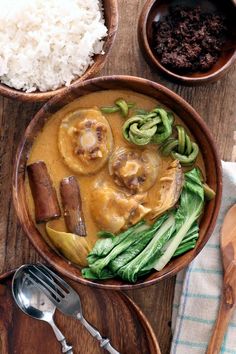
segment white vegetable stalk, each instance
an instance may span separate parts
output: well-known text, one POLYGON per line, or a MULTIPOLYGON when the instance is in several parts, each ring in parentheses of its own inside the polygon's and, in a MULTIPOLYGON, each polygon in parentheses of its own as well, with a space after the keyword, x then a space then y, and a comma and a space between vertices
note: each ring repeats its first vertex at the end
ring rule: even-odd
POLYGON ((177 233, 170 242, 169 245, 164 253, 158 260, 154 267, 157 271, 159 271, 163 269, 173 256, 179 245, 182 241, 184 237, 187 233, 191 227, 196 218, 194 213, 185 223, 184 223, 177 233))
POLYGON ((173 215, 171 214, 168 219, 167 219, 156 233, 151 241, 148 246, 149 247, 151 247, 156 241, 158 239, 162 237, 175 223, 175 219, 173 215))

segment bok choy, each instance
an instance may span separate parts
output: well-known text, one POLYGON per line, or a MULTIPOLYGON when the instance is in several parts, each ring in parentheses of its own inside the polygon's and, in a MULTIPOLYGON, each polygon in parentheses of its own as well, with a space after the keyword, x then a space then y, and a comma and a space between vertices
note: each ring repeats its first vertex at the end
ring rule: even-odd
MULTIPOLYGON (((134 242, 135 244, 138 238, 139 239, 146 235, 147 235, 147 231, 148 227, 147 225, 142 225, 142 228, 141 226, 129 235, 129 237, 125 237, 122 242, 118 243, 116 241, 116 244, 106 256, 102 258, 100 258, 96 261, 90 265, 90 262, 89 264, 92 271, 100 277, 101 274, 103 269, 114 259, 124 251, 129 248, 133 246, 134 242)), ((166 217, 167 216, 164 216, 160 219, 158 224, 162 225, 161 224, 166 217)), ((116 237, 115 240, 113 238, 114 241, 119 237, 116 237)))
MULTIPOLYGON (((168 219, 167 219, 156 233, 152 239, 142 252, 130 262, 119 269, 117 274, 123 279, 132 282, 136 281, 140 270, 145 266, 151 262, 152 263, 152 259, 154 259, 159 256, 162 248, 164 244, 168 241, 172 234, 175 226, 175 219, 173 215, 170 215, 168 219)), ((154 267, 151 264, 149 268, 150 270, 154 267)))
POLYGON ((91 279, 106 279, 118 276, 127 281, 134 282, 141 276, 150 272, 153 268, 159 271, 164 268, 171 259, 195 247, 199 233, 198 220, 204 205, 204 191, 199 172, 196 168, 185 174, 185 181, 179 201, 179 205, 176 209, 166 213, 157 219, 153 225, 151 226, 142 221, 116 236, 112 234, 104 232, 100 232, 101 239, 97 241, 93 249, 87 257, 88 261, 89 267, 82 270, 83 277, 91 279))
POLYGON ((202 183, 200 179, 200 174, 196 168, 186 173, 185 174, 185 181, 183 189, 180 198, 180 205, 175 215, 176 231, 174 236, 166 249, 161 257, 159 258, 153 268, 159 271, 163 269, 170 260, 175 253, 179 245, 182 241, 194 223, 200 216, 203 209, 204 203, 204 192, 202 183))

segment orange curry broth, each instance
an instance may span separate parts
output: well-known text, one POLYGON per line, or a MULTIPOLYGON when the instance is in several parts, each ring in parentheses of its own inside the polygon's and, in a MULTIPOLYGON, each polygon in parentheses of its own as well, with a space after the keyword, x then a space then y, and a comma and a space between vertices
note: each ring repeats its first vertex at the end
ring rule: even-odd
MULTIPOLYGON (((76 176, 80 186, 83 209, 86 225, 88 242, 92 245, 96 242, 99 229, 91 216, 90 209, 90 198, 92 189, 94 184, 97 179, 101 179, 105 182, 113 183, 108 172, 108 163, 99 171, 92 175, 77 175, 65 165, 58 149, 58 131, 61 121, 68 113, 81 108, 98 108, 102 106, 112 106, 117 98, 121 97, 128 102, 136 103, 131 114, 135 113, 134 109, 139 108, 150 110, 157 106, 166 107, 154 99, 141 94, 126 90, 109 90, 96 92, 83 96, 69 104, 59 111, 52 115, 36 138, 32 147, 28 161, 28 165, 42 159, 46 163, 50 176, 56 189, 60 205, 61 203, 59 189, 60 181, 65 177, 72 175, 76 176)), ((104 114, 110 124, 112 130, 114 141, 114 148, 119 147, 137 147, 132 144, 130 144, 123 138, 122 129, 124 118, 118 113, 104 114)), ((161 162, 157 179, 155 184, 148 192, 149 196, 148 207, 154 207, 158 201, 159 189, 159 181, 163 171, 167 168, 168 164, 172 161, 171 157, 165 157, 161 156, 161 162)), ((30 213, 34 221, 34 205, 28 181, 26 177, 26 195, 30 213)), ((53 226, 60 231, 66 231, 63 215, 60 219, 53 221, 53 226)), ((204 162, 200 153, 197 160, 197 164, 204 172, 204 162)), ((43 237, 47 238, 45 230, 45 225, 36 225, 43 237)), ((149 144, 143 148, 153 149, 159 153, 157 145, 149 144)), ((180 123, 184 125, 180 119, 175 114, 175 124, 180 123)))

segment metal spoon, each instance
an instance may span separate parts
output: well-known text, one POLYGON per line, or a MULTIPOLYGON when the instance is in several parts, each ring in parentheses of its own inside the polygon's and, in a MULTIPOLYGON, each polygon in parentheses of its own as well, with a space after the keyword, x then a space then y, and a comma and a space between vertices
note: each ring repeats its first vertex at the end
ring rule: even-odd
POLYGON ((28 265, 23 265, 15 272, 12 283, 12 291, 14 299, 17 304, 22 311, 26 314, 33 318, 47 322, 52 328, 58 341, 61 343, 61 347, 62 353, 73 354, 72 347, 67 345, 66 340, 64 336, 58 328, 54 322, 53 318, 56 307, 41 290, 35 287, 30 280, 24 270, 28 265))

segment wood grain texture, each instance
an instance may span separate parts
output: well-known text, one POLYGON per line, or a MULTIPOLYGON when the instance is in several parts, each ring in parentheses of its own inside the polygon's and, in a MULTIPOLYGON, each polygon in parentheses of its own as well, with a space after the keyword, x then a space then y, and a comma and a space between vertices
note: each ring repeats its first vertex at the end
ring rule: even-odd
MULTIPOLYGON (((110 339, 113 347, 123 354, 161 354, 155 335, 143 313, 140 310, 128 297, 121 293, 109 291, 97 290, 74 283, 70 283, 80 296, 84 315, 87 320, 98 329, 103 336, 110 339)), ((15 304, 11 294, 11 278, 0 281, 0 353, 3 354, 49 354, 60 353, 60 346, 48 324, 44 322, 35 320, 25 315, 15 304)), ((91 336, 78 321, 70 317, 66 317, 56 310, 55 317, 55 321, 58 326, 66 337, 68 343, 72 345, 74 354, 104 354, 108 352, 100 347, 98 341, 91 336)))
POLYGON ((219 309, 218 312, 217 319, 215 323, 210 341, 207 349, 206 354, 216 354, 220 353, 224 337, 226 331, 235 309, 236 305, 235 301, 236 293, 236 261, 231 262, 224 275, 223 288, 223 292, 221 296, 219 309))
MULTIPOLYGON (((236 67, 234 66, 224 78, 216 83, 205 86, 192 88, 172 83, 148 66, 139 50, 137 36, 137 23, 145 0, 118 0, 119 10, 119 27, 115 44, 101 75, 110 74, 123 74, 136 75, 150 79, 165 85, 187 100, 201 115, 209 127, 216 142, 221 158, 227 160, 231 159, 234 142, 234 131, 236 131, 236 67)), ((0 207, 0 274, 24 263, 35 262, 39 257, 23 233, 17 221, 11 200, 11 179, 14 160, 17 146, 22 135, 31 118, 39 108, 40 104, 21 103, 0 97, 0 207)), ((175 280, 172 278, 149 288, 126 292, 135 300, 147 316, 156 333, 163 354, 168 354, 170 350, 171 334, 170 325, 173 296, 175 280)))
POLYGON ((227 211, 221 230, 221 251, 223 263, 224 273, 222 292, 218 314, 217 319, 214 326, 211 337, 206 354, 218 354, 220 350, 223 340, 224 335, 226 331, 230 320, 232 316, 236 306, 236 222, 235 224, 236 216, 236 203, 227 211))

